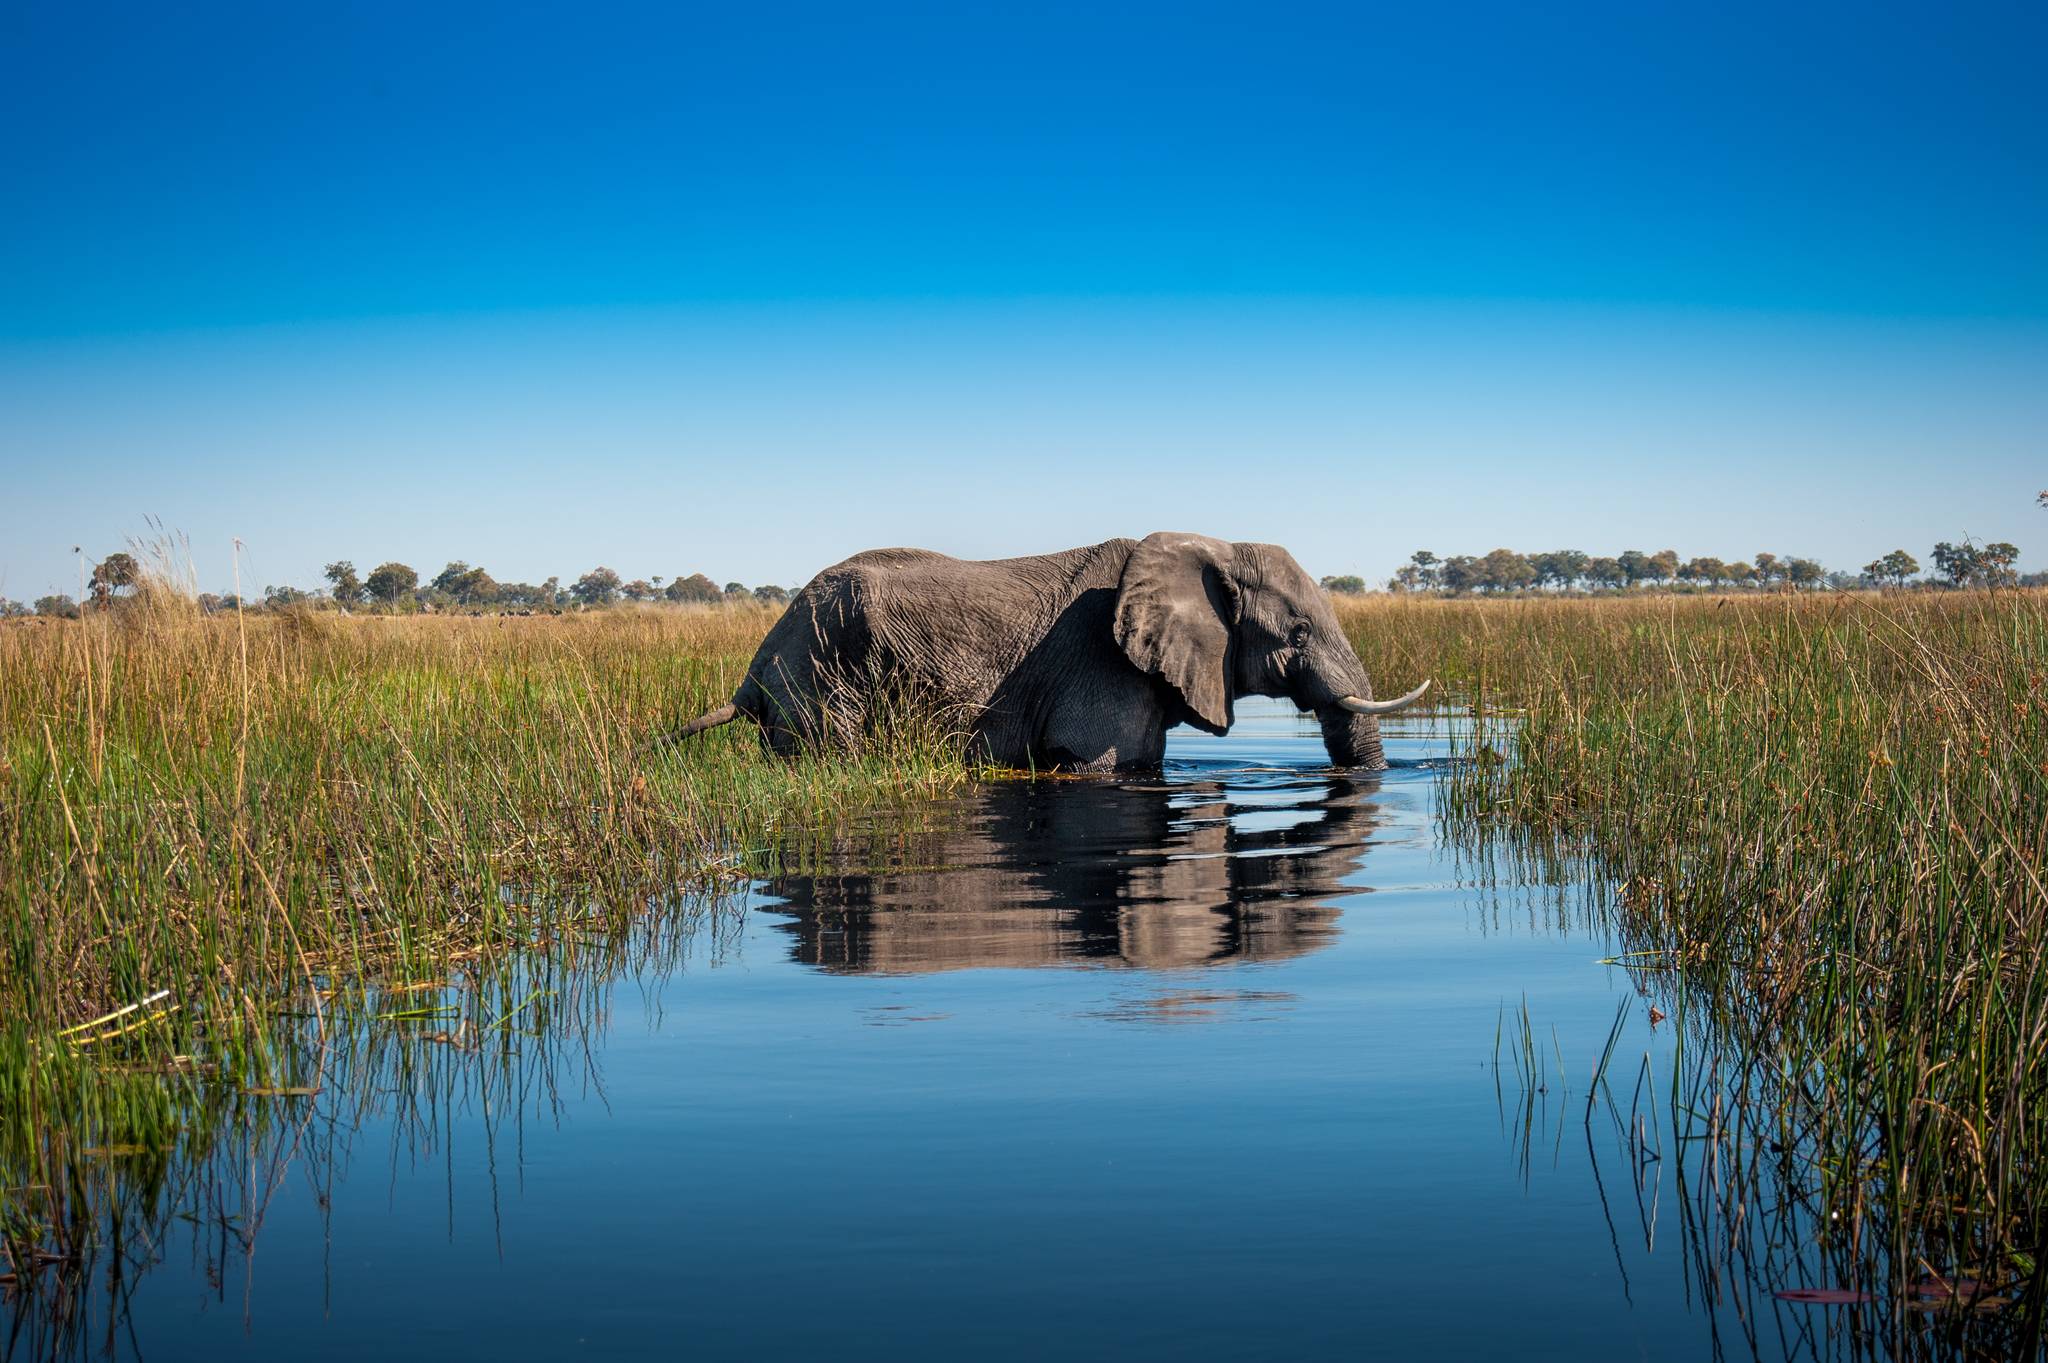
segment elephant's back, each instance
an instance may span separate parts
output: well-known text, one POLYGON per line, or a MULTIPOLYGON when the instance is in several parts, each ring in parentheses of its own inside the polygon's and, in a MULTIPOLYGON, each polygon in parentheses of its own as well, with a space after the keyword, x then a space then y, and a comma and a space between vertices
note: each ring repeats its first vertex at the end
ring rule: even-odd
POLYGON ((864 551, 819 572, 794 597, 761 646, 756 659, 757 675, 767 664, 776 674, 815 681, 824 670, 864 672, 871 660, 888 664, 936 643, 957 644, 973 638, 986 649, 986 620, 1012 613, 1020 603, 1016 582, 983 570, 991 566, 920 549, 892 548, 864 551))
POLYGON ((1084 585, 1113 585, 1127 555, 1113 543, 1055 554, 1002 560, 963 560, 929 550, 888 548, 864 551, 822 571, 801 590, 763 648, 764 659, 789 672, 793 653, 807 654, 806 665, 792 670, 811 672, 829 657, 835 665, 863 667, 871 660, 891 671, 907 667, 955 699, 981 704, 1048 631, 1084 585))
POLYGON ((889 547, 862 551, 822 571, 818 577, 827 577, 851 572, 911 569, 931 564, 955 564, 965 562, 934 551, 907 547, 889 547))
POLYGON ((959 651, 1004 666, 1053 623, 1085 586, 1114 586, 1126 555, 1104 554, 1114 544, 1045 555, 995 560, 966 560, 927 550, 896 548, 866 551, 821 572, 802 592, 814 611, 829 611, 835 618, 857 613, 877 641, 944 652, 959 651))
POLYGON ((987 560, 959 559, 936 551, 904 547, 881 548, 860 552, 820 572, 804 590, 834 597, 849 587, 858 595, 986 599, 1013 606, 1021 596, 1064 598, 1086 585, 1114 585, 1136 541, 1117 538, 1098 544, 1046 554, 987 560))

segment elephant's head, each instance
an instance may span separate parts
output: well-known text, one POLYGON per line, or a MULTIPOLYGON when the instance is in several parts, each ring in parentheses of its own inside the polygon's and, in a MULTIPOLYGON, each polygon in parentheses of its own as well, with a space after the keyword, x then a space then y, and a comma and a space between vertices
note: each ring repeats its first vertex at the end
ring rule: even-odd
POLYGON ((1231 725, 1235 697, 1249 694, 1287 698, 1319 718, 1331 762, 1339 767, 1384 767, 1377 717, 1419 700, 1428 683, 1393 701, 1375 702, 1363 667, 1341 630, 1326 595, 1285 549, 1272 545, 1228 542, 1194 534, 1159 532, 1149 536, 1134 548, 1121 576, 1115 622, 1115 638, 1134 665, 1166 684, 1180 700, 1187 723, 1220 735, 1231 725))

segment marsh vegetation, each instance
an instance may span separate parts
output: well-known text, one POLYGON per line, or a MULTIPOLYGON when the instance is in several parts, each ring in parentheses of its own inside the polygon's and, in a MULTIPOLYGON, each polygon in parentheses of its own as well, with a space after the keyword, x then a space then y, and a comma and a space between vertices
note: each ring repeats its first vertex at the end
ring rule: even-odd
POLYGON ((164 990, 184 1011, 219 1023, 308 974, 430 968, 444 951, 544 933, 532 906, 568 900, 624 906, 653 889, 738 875, 736 855, 879 798, 946 790, 967 778, 936 732, 888 731, 862 753, 791 763, 765 760, 746 734, 719 735, 648 761, 638 750, 657 726, 728 696, 773 612, 748 608, 537 619, 347 620, 324 616, 199 618, 175 605, 92 616, 79 624, 0 631, 0 761, 7 785, 0 818, 6 897, 0 972, 11 1027, 57 1030, 164 990))
MULTIPOLYGON (((785 763, 763 759, 750 732, 723 730, 655 758, 638 751, 651 732, 727 697, 774 612, 745 605, 529 619, 202 615, 175 600, 147 599, 79 621, 0 627, 0 1227, 15 1276, 78 1265, 143 1202, 160 1218, 228 1130, 297 1140, 296 1115, 316 1095, 456 1056, 485 1090, 516 1048, 590 1029, 576 980, 603 977, 679 910, 712 922, 720 888, 780 884, 814 928, 802 961, 945 960, 952 948, 901 939, 906 925, 870 917, 888 887, 787 889, 810 864, 931 858, 933 905, 960 888, 947 871, 977 840, 905 844, 899 816, 971 785, 945 731, 907 721, 863 753, 785 763)), ((1469 601, 1378 597, 1338 602, 1349 636, 1374 676, 1436 675, 1468 718, 1436 787, 1444 838, 1573 892, 1672 1040, 1671 1064, 1639 1072, 1611 1042, 1592 1085, 1632 1163, 1692 1151, 1703 1241, 1764 1257, 1802 1236, 1834 1287, 1904 1304, 1881 1352, 1902 1352, 1932 1314, 1967 1322, 1953 1338, 2019 1349, 2038 1328, 2047 1062, 2048 604, 2031 592, 1856 596, 1469 601)), ((1024 803, 1016 847, 1092 806, 1024 803)), ((1120 919, 1058 929, 1130 958, 1120 919)), ((1133 799, 1164 829, 1187 818, 1185 792, 1133 799)), ((1181 945, 1134 958, 1189 968, 1181 945)), ((1298 841, 1329 843, 1311 811, 1298 841)), ((1210 864, 1160 857, 1177 874, 1210 864)))
POLYGON ((185 599, 160 593, 78 621, 0 628, 0 1148, 1 1231, 25 1266, 67 1222, 63 1196, 79 1149, 167 1148, 182 1125, 179 1107, 219 1088, 266 1092, 306 1085, 304 1051, 278 1017, 346 1008, 362 991, 442 978, 452 961, 509 961, 537 945, 618 931, 677 886, 719 887, 775 867, 779 853, 871 804, 949 791, 967 778, 940 735, 905 724, 858 754, 786 764, 765 759, 747 735, 717 735, 655 761, 634 753, 656 725, 728 694, 774 612, 748 607, 534 619, 342 619, 331 615, 203 616, 185 599))
POLYGON ((1628 967, 1691 1041, 1712 1080, 1683 1092, 1694 1135, 1725 1147, 1722 1190, 1732 1212, 1759 1215, 1763 1189, 1806 1200, 1814 1232, 1844 1254, 1852 1282, 1950 1283, 1967 1302, 2027 1300, 2039 1330, 2048 1125, 2048 599, 2036 592, 1601 602, 1383 603, 1347 606, 1346 621, 1369 666, 1386 668, 1429 657, 1483 717, 1472 756, 1452 780, 1448 809, 1470 830, 1508 838, 1543 856, 1590 856, 1628 967))

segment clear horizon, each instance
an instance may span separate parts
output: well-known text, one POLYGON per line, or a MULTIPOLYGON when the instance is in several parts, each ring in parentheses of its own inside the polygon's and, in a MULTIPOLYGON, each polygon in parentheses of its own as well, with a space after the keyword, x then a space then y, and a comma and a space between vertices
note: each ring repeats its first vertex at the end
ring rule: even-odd
POLYGON ((1403 10, 1301 9, 1253 23, 1226 7, 1037 12, 1028 20, 902 8, 850 17, 799 7, 768 21, 704 7, 625 9, 568 21, 501 10, 295 14, 225 7, 195 19, 31 8, 15 28, 0 105, 26 134, 0 151, 17 210, 0 221, 0 474, 0 596, 77 593, 74 544, 96 560, 158 522, 189 535, 202 588, 228 587, 232 538, 247 545, 242 586, 317 586, 326 561, 481 564, 500 579, 690 573, 791 587, 852 551, 894 543, 991 558, 1176 527, 1288 545, 1312 572, 1383 579, 1416 548, 1804 554, 1847 572, 1889 550, 1970 538, 2019 544, 2023 572, 2048 567, 2048 251, 2048 98, 2031 71, 2048 19, 2023 7, 1742 9, 1659 17, 1612 5, 1545 19, 1503 4, 1440 19, 1403 10))

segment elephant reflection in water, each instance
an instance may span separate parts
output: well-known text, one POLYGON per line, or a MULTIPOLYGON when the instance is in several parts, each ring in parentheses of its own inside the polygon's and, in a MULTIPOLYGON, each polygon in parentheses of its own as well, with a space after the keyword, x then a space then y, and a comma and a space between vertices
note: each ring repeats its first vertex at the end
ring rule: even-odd
POLYGON ((966 806, 958 824, 911 840, 895 868, 874 873, 783 877, 767 889, 788 902, 767 909, 787 916, 796 960, 835 972, 909 972, 1064 964, 1168 969, 1292 957, 1315 951, 1333 940, 1340 911, 1327 900, 1363 889, 1342 881, 1360 865, 1369 836, 1385 817, 1371 800, 1376 780, 1304 774, 1269 786, 1218 783, 1005 782, 992 785, 966 806))

